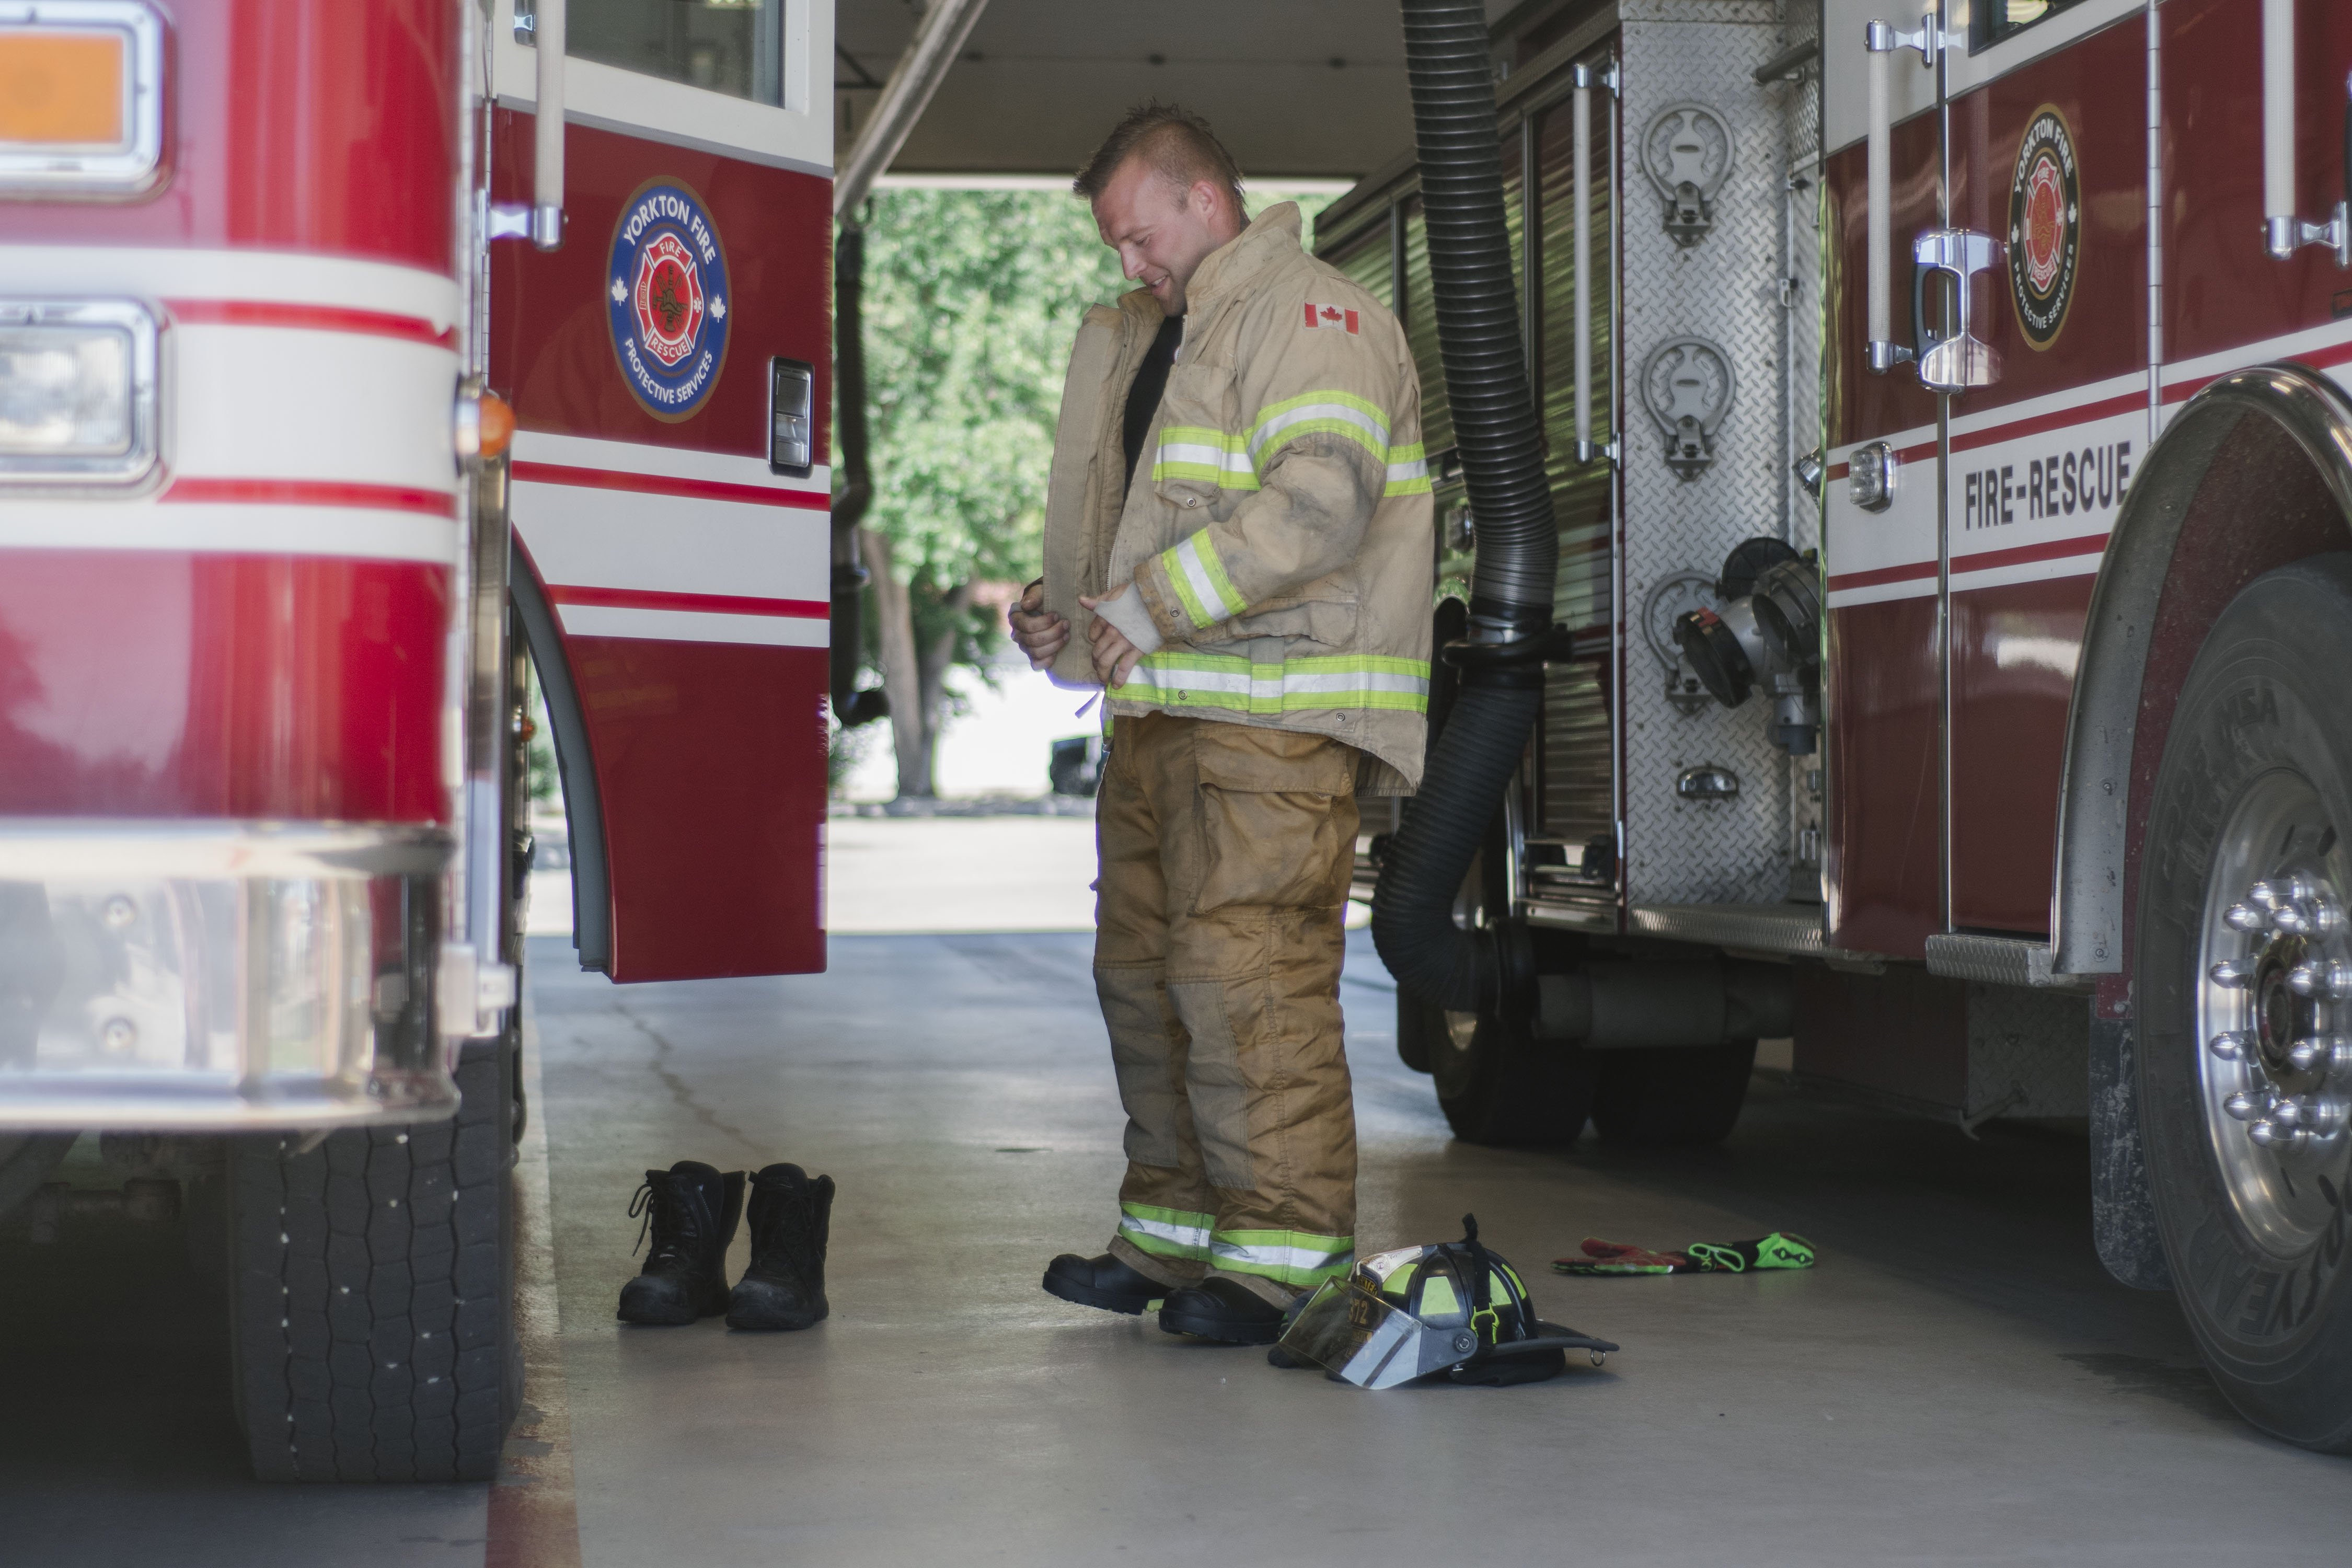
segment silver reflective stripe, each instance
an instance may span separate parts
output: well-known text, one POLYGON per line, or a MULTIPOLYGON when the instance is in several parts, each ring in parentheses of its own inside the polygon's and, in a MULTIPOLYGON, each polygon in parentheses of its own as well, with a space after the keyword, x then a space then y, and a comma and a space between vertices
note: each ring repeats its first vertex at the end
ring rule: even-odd
POLYGON ((1158 458, 1159 463, 1187 463, 1199 465, 1213 470, 1222 470, 1226 455, 1221 447, 1192 443, 1164 442, 1159 447, 1158 458))
POLYGON ((1205 626, 1238 616, 1247 607, 1244 604, 1229 603, 1201 553, 1204 542, 1202 534, 1197 533, 1182 541, 1169 552, 1173 563, 1182 572, 1188 584, 1208 616, 1200 624, 1205 626))
POLYGON ((1355 706, 1420 710, 1425 708, 1429 685, 1425 663, 1388 658, 1332 656, 1284 664, 1250 665, 1236 658, 1161 653, 1146 657, 1132 672, 1123 696, 1161 698, 1181 705, 1273 714, 1295 709, 1355 706))
MULTIPOLYGON (((1370 672, 1288 672, 1279 678, 1279 689, 1286 693, 1370 691, 1388 691, 1425 695, 1430 685, 1426 678, 1404 674, 1373 671, 1370 672)), ((1253 696, 1265 689, 1265 683, 1252 679, 1253 696)))
POLYGON ((1302 1277, 1329 1272, 1348 1266, 1353 1258, 1352 1244, 1340 1243, 1336 1249, 1270 1245, 1245 1245, 1217 1237, 1209 1244, 1212 1260, 1238 1271, 1302 1277))
POLYGON ((1211 1245, 1212 1226, 1208 1224, 1191 1226, 1123 1213, 1118 1229, 1135 1237, 1149 1237, 1183 1249, 1195 1256, 1202 1255, 1211 1245))
POLYGON ((1367 443, 1377 452, 1385 453, 1389 433, 1385 423, 1358 409, 1339 403, 1316 403, 1287 408, 1265 419, 1250 435, 1248 446, 1252 457, 1261 456, 1284 429, 1310 421, 1328 420, 1349 425, 1363 430, 1371 439, 1367 443))

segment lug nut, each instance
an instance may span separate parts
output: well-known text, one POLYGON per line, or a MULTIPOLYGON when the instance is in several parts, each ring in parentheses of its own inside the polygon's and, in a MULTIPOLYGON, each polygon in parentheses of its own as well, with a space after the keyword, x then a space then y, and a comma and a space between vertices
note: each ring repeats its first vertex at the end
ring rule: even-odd
POLYGON ((2291 1145, 2302 1135, 2296 1131, 2282 1127, 2269 1121, 2254 1122, 2249 1130, 2249 1136, 2256 1144, 2266 1149, 2275 1149, 2291 1145))
POLYGON ((2271 882, 2262 880, 2252 885, 2247 892, 2246 902, 2264 910, 2274 909, 2281 900, 2281 890, 2271 882))
POLYGON ((2326 1041, 2307 1039, 2298 1041, 2286 1052, 2289 1062, 2298 1072, 2306 1072, 2333 1055, 2330 1047, 2326 1041))
POLYGON ((2308 997, 2331 995, 2344 989, 2352 973, 2342 964, 2327 963, 2297 966, 2287 974, 2287 984, 2297 995, 2308 997))
POLYGON ((2230 1117, 2242 1121, 2252 1121, 2263 1108, 2252 1093, 2241 1090, 2231 1093, 2223 1100, 2223 1109, 2230 1117))
POLYGON ((2305 914, 2295 906, 2288 904, 2278 908, 2272 914, 2271 922, 2275 930, 2285 934, 2297 934, 2308 929, 2305 914))
POLYGON ((2212 966, 2208 975, 2214 984, 2226 988, 2244 988, 2250 982, 2253 967, 2246 961, 2226 960, 2212 966))
POLYGON ((2302 1120, 2303 1107, 2296 1100, 2282 1097, 2273 1100, 2270 1108, 2269 1121, 2277 1127, 2287 1128, 2295 1126, 2302 1120))
POLYGON ((2245 1035, 2236 1031, 2225 1031, 2213 1037, 2209 1045, 2214 1056, 2224 1061, 2237 1061, 2242 1058, 2247 1042, 2245 1035))
POLYGON ((2234 930, 2243 932, 2252 932, 2262 930, 2267 921, 2263 911, 2247 903, 2241 902, 2231 905, 2223 916, 2225 923, 2234 930))

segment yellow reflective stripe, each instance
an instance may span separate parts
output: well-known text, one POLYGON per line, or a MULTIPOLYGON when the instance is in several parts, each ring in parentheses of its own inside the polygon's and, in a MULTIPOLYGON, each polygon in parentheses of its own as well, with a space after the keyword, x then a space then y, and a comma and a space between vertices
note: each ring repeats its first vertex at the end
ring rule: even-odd
POLYGON ((1206 530, 1200 531, 1161 554, 1170 575, 1179 583, 1179 594, 1194 617, 1196 628, 1244 613, 1247 604, 1230 581, 1206 530))
POLYGON ((1365 429, 1357 418, 1310 415, 1304 412, 1288 418, 1264 447, 1253 447, 1254 455, 1263 462, 1295 438, 1318 434, 1332 435, 1355 442, 1370 453, 1376 461, 1386 464, 1387 449, 1381 438, 1385 432, 1365 429))
POLYGON ((1430 492, 1432 489, 1423 444, 1417 442, 1394 446, 1389 449, 1384 497, 1430 492))
POLYGON ((1334 389, 1319 389, 1266 405, 1259 410, 1249 435, 1249 447, 1255 451, 1263 438, 1289 416, 1304 414, 1325 416, 1359 416, 1365 428, 1375 431, 1384 447, 1388 437, 1388 416, 1386 411, 1370 400, 1334 389))
POLYGON ((1256 470, 1240 437, 1205 427, 1167 426, 1162 430, 1150 473, 1154 483, 1170 479, 1217 485, 1228 489, 1253 490, 1259 489, 1256 470))
POLYGON ((1160 561, 1189 619, 1195 628, 1205 627, 1219 618, 1210 613, 1197 586, 1180 558, 1179 552, 1184 546, 1181 545, 1160 553, 1160 561))
POLYGON ((1202 1261, 1208 1255, 1213 1218, 1210 1214, 1123 1203, 1118 1231, 1140 1250, 1156 1257, 1202 1261))
POLYGON ((1195 628, 1204 627, 1244 613, 1247 605, 1228 577, 1204 529, 1161 553, 1160 560, 1195 628))
POLYGON ((1273 404, 1259 410, 1247 437, 1246 448, 1261 464, 1279 436, 1285 442, 1298 436, 1315 433, 1338 434, 1358 441, 1385 463, 1389 432, 1387 413, 1366 399, 1333 389, 1322 389, 1273 404))
POLYGON ((1263 715, 1318 710, 1370 710, 1425 712, 1430 668, 1425 661, 1375 656, 1318 656, 1255 665, 1242 658, 1178 650, 1149 655, 1139 662, 1118 695, 1173 708, 1195 708, 1263 715))
POLYGON ((1345 1273, 1353 1264, 1353 1237, 1332 1237, 1285 1231, 1217 1231, 1213 1235, 1209 1247, 1210 1262, 1220 1269, 1265 1277, 1291 1287, 1307 1288, 1345 1273))

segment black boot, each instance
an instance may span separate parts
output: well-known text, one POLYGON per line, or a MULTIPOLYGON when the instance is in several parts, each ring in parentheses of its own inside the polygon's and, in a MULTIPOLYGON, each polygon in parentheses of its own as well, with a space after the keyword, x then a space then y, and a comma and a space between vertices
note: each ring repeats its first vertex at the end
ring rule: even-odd
POLYGON ((752 1176, 748 1213, 751 1249, 751 1264, 727 1303, 728 1326, 741 1330, 803 1330, 828 1316, 824 1271, 835 1183, 830 1176, 809 1177, 797 1164, 779 1163, 766 1167, 752 1176))
POLYGON ((1045 1290, 1070 1302, 1131 1315, 1142 1313, 1150 1302, 1169 1295, 1171 1289, 1144 1276, 1108 1252, 1088 1259, 1074 1254, 1058 1255, 1049 1265, 1042 1282, 1045 1290))
POLYGON ((623 1287, 617 1315, 621 1321, 647 1325, 680 1325, 724 1310, 729 1303, 724 1261, 742 1211, 745 1178, 741 1171, 723 1173, 702 1163, 682 1160, 667 1172, 649 1170, 628 1212, 632 1217, 643 1215, 651 1234, 651 1247, 642 1272, 623 1287))
POLYGON ((1270 1345, 1279 1339, 1287 1318, 1284 1310, 1270 1304, 1245 1287, 1230 1279, 1211 1278, 1193 1287, 1168 1294, 1158 1321, 1163 1331, 1189 1334, 1224 1342, 1270 1345))

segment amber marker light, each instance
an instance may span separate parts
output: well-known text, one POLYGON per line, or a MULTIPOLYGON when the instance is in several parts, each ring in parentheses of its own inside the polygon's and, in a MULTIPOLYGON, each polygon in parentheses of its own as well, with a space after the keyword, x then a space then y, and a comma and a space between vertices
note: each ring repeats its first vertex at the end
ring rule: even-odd
POLYGON ((38 27, 0 27, 0 143, 26 147, 102 150, 119 148, 127 142, 126 55, 131 40, 126 34, 111 29, 55 31, 38 27))
POLYGON ((506 454, 510 446, 516 425, 512 408, 495 394, 485 393, 480 396, 479 452, 485 458, 494 458, 506 454))
POLYGON ((453 433, 457 458, 468 469, 477 469, 508 453, 517 424, 511 407, 493 393, 462 388, 456 402, 453 433))

